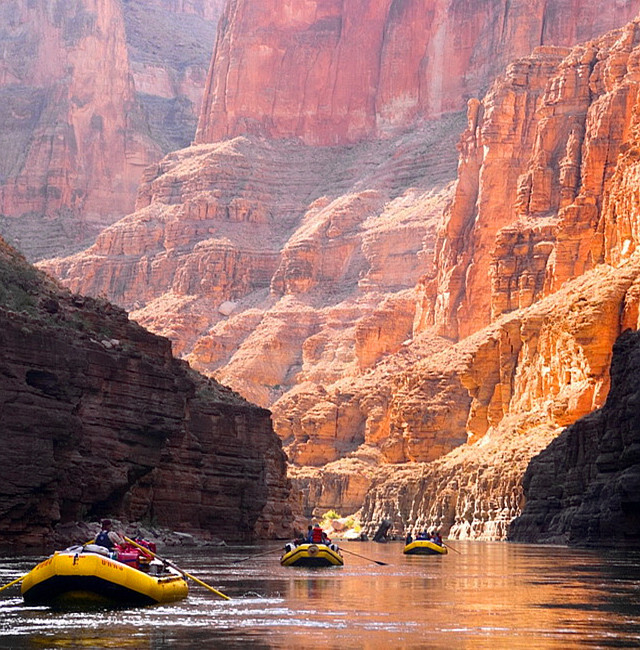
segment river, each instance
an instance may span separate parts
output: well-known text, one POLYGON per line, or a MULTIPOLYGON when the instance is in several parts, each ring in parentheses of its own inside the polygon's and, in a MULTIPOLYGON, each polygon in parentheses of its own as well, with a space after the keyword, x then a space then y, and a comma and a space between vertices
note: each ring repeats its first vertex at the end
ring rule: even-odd
MULTIPOLYGON (((0 649, 117 648, 147 649, 202 648, 394 648, 537 648, 579 648, 640 647, 640 554, 515 544, 451 541, 448 556, 403 556, 401 543, 344 543, 346 566, 321 569, 280 567, 279 558, 281 545, 164 550, 164 554, 190 573, 233 598, 227 602, 193 582, 187 599, 176 604, 117 610, 62 612, 24 605, 16 586, 0 592, 0 649), (262 557, 243 558, 267 551, 273 551, 262 557)), ((41 557, 0 557, 0 586, 26 573, 41 557)))

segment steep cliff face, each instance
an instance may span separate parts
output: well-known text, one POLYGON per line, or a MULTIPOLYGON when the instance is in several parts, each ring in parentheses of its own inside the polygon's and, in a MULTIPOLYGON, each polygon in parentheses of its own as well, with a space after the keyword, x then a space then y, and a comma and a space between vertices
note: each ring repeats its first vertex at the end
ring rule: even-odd
MULTIPOLYGON (((569 51, 538 49, 533 56, 515 63, 480 104, 470 104, 469 128, 462 138, 460 174, 454 200, 436 247, 435 273, 423 279, 416 330, 461 338, 453 349, 469 354, 462 381, 472 398, 465 427, 474 444, 426 467, 408 469, 406 481, 381 480, 367 497, 365 512, 370 521, 391 518, 399 527, 408 522, 439 524, 461 536, 504 539, 510 522, 524 502, 520 482, 528 460, 567 425, 602 406, 609 390, 608 370, 614 341, 625 328, 638 329, 638 258, 634 223, 638 210, 636 193, 631 190, 637 178, 638 23, 569 51), (527 145, 522 153, 511 136, 527 145), (391 505, 399 501, 395 514, 391 505)), ((520 535, 544 537, 541 509, 550 507, 557 495, 550 480, 549 451, 528 480, 528 497, 534 500, 532 513, 519 525, 520 535), (547 481, 539 501, 534 492, 547 481)), ((550 511, 543 524, 554 522, 547 539, 597 542, 592 530, 570 528, 576 483, 566 487, 563 511, 550 511)), ((554 462, 573 464, 575 448, 565 442, 552 445, 554 462), (571 457, 560 461, 559 444, 571 457)), ((588 477, 596 462, 586 450, 571 475, 588 477)), ((600 490, 603 511, 609 509, 607 491, 600 490)), ((630 473, 635 460, 624 468, 630 473)))
MULTIPOLYGON (((566 284, 561 290, 529 307, 504 316, 491 325, 451 347, 448 356, 458 358, 458 376, 470 399, 459 413, 462 434, 467 433, 472 444, 466 444, 430 463, 416 463, 397 472, 389 467, 373 474, 361 514, 372 530, 384 519, 390 519, 396 528, 440 526, 452 536, 480 539, 506 539, 511 520, 520 514, 525 501, 522 486, 522 478, 530 460, 541 451, 568 425, 602 405, 608 392, 611 350, 616 337, 628 326, 637 327, 638 286, 640 259, 636 255, 625 266, 618 269, 603 265, 566 284)), ((424 368, 405 370, 409 377, 424 374, 424 368)), ((423 404, 425 418, 432 412, 433 404, 423 404)), ((430 361, 440 367, 441 362, 436 358, 430 361)))
MULTIPOLYGON (((2 185, 0 189, 0 212, 4 218, 3 232, 8 232, 17 243, 27 245, 31 253, 37 244, 30 241, 39 227, 45 232, 40 241, 56 238, 60 247, 69 236, 78 241, 129 211, 141 169, 160 154, 152 141, 133 127, 139 114, 129 73, 125 35, 120 4, 114 0, 88 0, 82 3, 12 2, 2 4, 3 41, 7 46, 3 50, 1 90, 3 95, 2 141, 7 143, 12 156, 3 156, 2 185), (83 219, 68 219, 70 212, 83 219)), ((46 243, 37 253, 52 251, 46 243)))
POLYGON ((640 334, 628 331, 616 342, 611 370, 611 389, 604 407, 568 428, 531 462, 524 477, 523 484, 526 505, 522 514, 511 524, 509 538, 517 541, 584 544, 597 545, 608 544, 637 546, 640 542, 640 450, 638 398, 640 391, 640 334))
POLYGON ((214 38, 215 25, 209 15, 221 8, 222 0, 208 0, 201 8, 202 17, 191 13, 176 21, 174 12, 183 9, 134 1, 123 3, 118 0, 86 0, 71 3, 13 0, 0 6, 0 142, 5 153, 0 164, 0 230, 34 260, 83 246, 103 228, 131 211, 142 170, 172 148, 186 145, 192 140, 214 38))
POLYGON ((619 163, 619 154, 629 145, 634 107, 637 101, 637 23, 631 23, 627 28, 569 51, 555 48, 538 48, 533 56, 514 63, 481 102, 470 104, 469 126, 462 139, 460 173, 454 203, 437 244, 436 277, 425 277, 421 321, 425 326, 434 325, 444 335, 463 338, 504 313, 529 305, 559 288, 563 283, 602 262, 622 263, 635 249, 634 237, 626 234, 628 217, 617 227, 614 218, 606 217, 612 179, 619 163))
POLYGON ((94 520, 108 514, 131 520, 146 520, 178 530, 236 540, 250 540, 254 535, 273 536, 292 524, 285 459, 279 440, 272 430, 269 412, 249 404, 233 392, 198 374, 172 356, 170 342, 146 331, 128 319, 126 313, 106 302, 63 292, 0 240, 0 440, 4 453, 3 479, 0 488, 0 544, 5 547, 44 544, 51 539, 56 525, 84 519, 94 520))
POLYGON ((197 143, 211 142, 246 133, 256 133, 274 137, 301 137, 306 143, 339 144, 376 137, 412 123, 416 117, 430 118, 461 110, 466 100, 484 92, 488 84, 512 59, 529 54, 537 45, 572 45, 630 21, 640 8, 637 0, 611 3, 604 9, 587 0, 532 0, 415 0, 327 1, 231 0, 226 8, 205 95, 205 101, 197 136, 197 143))
MULTIPOLYGON (((636 149, 637 23, 575 48, 543 46, 511 65, 482 100, 469 100, 456 183, 454 145, 463 124, 458 116, 423 122, 399 134, 390 128, 383 139, 344 146, 319 146, 330 133, 339 143, 383 134, 363 113, 335 110, 322 131, 311 109, 309 121, 290 104, 298 130, 274 115, 258 125, 247 107, 261 100, 249 92, 245 112, 239 110, 240 87, 257 88, 248 70, 274 67, 270 45, 253 50, 248 68, 234 48, 269 40, 269 25, 278 33, 279 11, 262 16, 259 4, 229 3, 214 58, 229 57, 214 70, 197 146, 172 154, 147 172, 135 213, 105 231, 91 249, 71 258, 49 261, 46 266, 77 291, 106 295, 135 310, 135 319, 176 340, 178 352, 263 406, 271 406, 277 430, 296 469, 291 474, 312 505, 352 510, 364 498, 363 517, 372 526, 387 517, 397 525, 438 523, 460 537, 505 538, 508 525, 522 507, 521 479, 528 462, 569 424, 605 403, 612 344, 625 327, 637 327, 638 302, 634 183, 636 149), (297 135, 297 140, 270 140, 256 134, 297 135), (241 129, 250 134, 210 143, 241 129)), ((315 47, 336 26, 337 4, 292 3, 285 36, 301 47, 308 35, 315 47), (305 31, 318 15, 325 17, 315 31, 305 31)), ((598 13, 584 5, 579 22, 556 20, 557 42, 570 42, 581 29, 594 28, 632 7, 628 2, 598 13)), ((568 4, 545 3, 544 16, 567 17, 568 4)), ((292 97, 281 74, 272 99, 292 97)), ((395 21, 414 5, 410 1, 388 8, 395 21)), ((409 115, 430 115, 427 104, 409 104, 409 115)), ((379 25, 384 12, 371 4, 372 24, 379 25)), ((511 2, 508 11, 525 12, 525 5, 511 2)), ((340 91, 321 98, 338 102, 340 91)))

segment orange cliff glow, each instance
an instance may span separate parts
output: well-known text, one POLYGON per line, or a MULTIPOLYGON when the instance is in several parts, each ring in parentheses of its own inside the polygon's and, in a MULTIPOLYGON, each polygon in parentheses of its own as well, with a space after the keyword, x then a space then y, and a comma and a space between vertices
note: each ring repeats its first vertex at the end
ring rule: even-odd
MULTIPOLYGON (((132 310, 139 323, 171 337, 189 362, 273 411, 274 424, 294 465, 292 476, 316 504, 346 512, 361 506, 369 521, 430 514, 460 537, 504 538, 508 524, 522 507, 521 478, 529 459, 548 444, 564 426, 601 405, 608 391, 612 343, 625 326, 637 326, 637 261, 635 256, 634 195, 625 196, 634 179, 636 46, 637 24, 569 49, 577 34, 618 19, 620 7, 607 12, 586 8, 557 35, 561 47, 543 46, 509 66, 482 100, 469 100, 467 115, 453 113, 371 142, 362 139, 382 134, 383 100, 357 100, 380 111, 347 111, 338 76, 333 121, 322 131, 317 114, 298 109, 293 86, 267 85, 298 118, 282 120, 278 101, 268 121, 256 122, 239 89, 246 87, 249 98, 262 81, 239 63, 244 46, 271 71, 272 41, 260 49, 262 9, 231 1, 219 38, 197 145, 170 155, 145 173, 135 212, 103 232, 92 249, 45 265, 76 291, 106 294, 132 310), (317 146, 328 133, 352 146, 317 146), (276 140, 294 134, 305 140, 276 140)), ((289 16, 299 33, 338 37, 333 4, 319 26, 304 11, 289 16)), ((560 14, 566 6, 558 1, 531 13, 531 21, 560 14)), ((409 115, 432 115, 427 95, 418 95, 425 102, 409 101, 409 115)), ((515 34, 509 23, 525 8, 513 2, 499 33, 515 34)), ((477 60, 491 45, 476 34, 477 60)), ((323 96, 323 86, 308 86, 306 98, 323 96)), ((389 12, 394 29, 410 14, 389 12)), ((379 29, 383 4, 370 7, 379 29)), ((506 40, 503 55, 521 46, 506 40)))

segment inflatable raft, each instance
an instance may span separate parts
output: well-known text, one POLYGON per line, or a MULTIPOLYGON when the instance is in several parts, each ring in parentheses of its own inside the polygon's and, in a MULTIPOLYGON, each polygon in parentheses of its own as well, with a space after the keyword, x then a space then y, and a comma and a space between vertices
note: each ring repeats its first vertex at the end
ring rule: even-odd
POLYGON ((287 544, 285 548, 285 553, 281 558, 280 562, 282 566, 326 567, 331 566, 342 566, 344 563, 343 558, 336 546, 317 543, 305 543, 296 546, 293 544, 287 544))
POLYGON ((415 540, 405 546, 403 553, 409 555, 440 555, 447 554, 447 549, 444 545, 440 545, 434 542, 426 540, 415 540))
POLYGON ((185 598, 189 592, 185 577, 171 567, 164 567, 161 562, 151 562, 145 571, 136 568, 125 561, 120 561, 104 553, 107 549, 93 547, 77 547, 56 553, 33 568, 22 581, 21 590, 25 603, 63 606, 128 605, 144 605, 173 602, 185 598))

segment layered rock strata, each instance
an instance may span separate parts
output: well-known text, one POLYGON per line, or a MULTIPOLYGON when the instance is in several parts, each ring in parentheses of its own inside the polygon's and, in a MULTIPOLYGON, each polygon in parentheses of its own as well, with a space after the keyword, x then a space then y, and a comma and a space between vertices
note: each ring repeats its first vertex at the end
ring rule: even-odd
POLYGON ((640 333, 626 331, 615 344, 611 372, 611 389, 605 404, 601 409, 580 420, 568 428, 531 462, 524 476, 523 487, 526 505, 522 514, 510 525, 509 538, 516 541, 546 543, 629 546, 637 547, 640 543, 640 412, 637 405, 640 393, 640 333))
MULTIPOLYGON (((445 135, 462 126, 453 119, 427 123, 386 140, 332 148, 249 135, 209 144, 204 140, 241 131, 297 136, 314 144, 320 128, 300 117, 300 132, 276 118, 256 126, 237 106, 223 85, 243 68, 233 56, 212 75, 211 112, 205 107, 199 145, 170 156, 148 174, 134 214, 108 229, 88 252, 47 266, 77 290, 104 293, 135 309, 136 318, 179 341, 179 352, 264 406, 272 405, 275 425, 294 464, 317 467, 295 470, 295 481, 317 503, 343 512, 368 490, 362 515, 373 528, 388 518, 399 528, 408 523, 438 523, 457 536, 505 538, 509 521, 522 509, 521 481, 526 465, 562 428, 605 403, 612 343, 625 327, 637 327, 637 302, 633 180, 636 133, 637 23, 572 49, 544 46, 510 66, 482 101, 470 100, 455 186, 445 135), (236 112, 221 110, 221 95, 236 112)), ((379 132, 365 119, 354 128, 338 109, 324 135, 336 133, 336 141, 357 140, 379 132)), ((247 39, 260 39, 241 20, 244 3, 231 3, 215 57, 225 56, 225 34, 244 28, 247 39)), ((296 25, 306 26, 310 18, 301 10, 296 25)), ((259 50, 268 62, 271 49, 259 50)))
MULTIPOLYGON (((462 430, 467 431, 473 444, 466 444, 430 463, 417 463, 399 468, 384 468, 373 475, 361 514, 370 533, 385 519, 391 520, 397 532, 416 527, 440 527, 454 537, 480 539, 506 539, 511 521, 520 514, 526 501, 521 482, 530 461, 569 425, 602 405, 609 391, 609 368, 613 342, 628 325, 637 328, 638 288, 640 261, 636 255, 621 269, 603 265, 566 285, 553 295, 527 308, 502 317, 491 326, 453 346, 449 354, 458 358, 460 379, 472 398, 462 430)), ((426 403, 425 409, 428 414, 434 407, 426 403)))
POLYGON ((4 152, 0 166, 0 231, 34 260, 86 246, 102 228, 132 211, 137 188, 143 169, 171 149, 189 144, 193 138, 214 38, 215 21, 224 0, 208 0, 180 8, 176 3, 105 0, 84 0, 74 3, 16 0, 0 6, 0 140, 4 152), (188 11, 177 19, 176 12, 188 11))
POLYGON ((364 3, 354 0, 344 2, 263 0, 260 4, 246 0, 231 0, 226 6, 207 85, 203 110, 198 128, 197 143, 205 143, 249 133, 274 137, 301 137, 306 143, 339 144, 373 138, 411 124, 417 118, 431 118, 462 109, 465 101, 486 91, 488 84, 512 59, 530 54, 537 45, 572 45, 620 26, 635 17, 640 7, 638 0, 608 4, 606 10, 588 0, 482 0, 468 3, 457 0, 374 0, 364 3))
POLYGON ((187 146, 193 141, 202 100, 207 73, 215 40, 215 30, 226 0, 175 1, 171 0, 131 0, 122 6, 130 67, 137 99, 142 104, 153 141, 159 144, 163 154, 187 146))
POLYGON ((0 241, 0 435, 4 458, 3 480, 0 486, 0 543, 3 547, 44 546, 53 538, 55 526, 81 520, 93 521, 108 514, 122 519, 152 522, 171 529, 230 540, 241 540, 293 533, 285 459, 279 440, 272 430, 269 412, 251 405, 230 390, 197 374, 171 354, 171 342, 148 332, 129 320, 125 312, 109 303, 64 292, 0 241))

